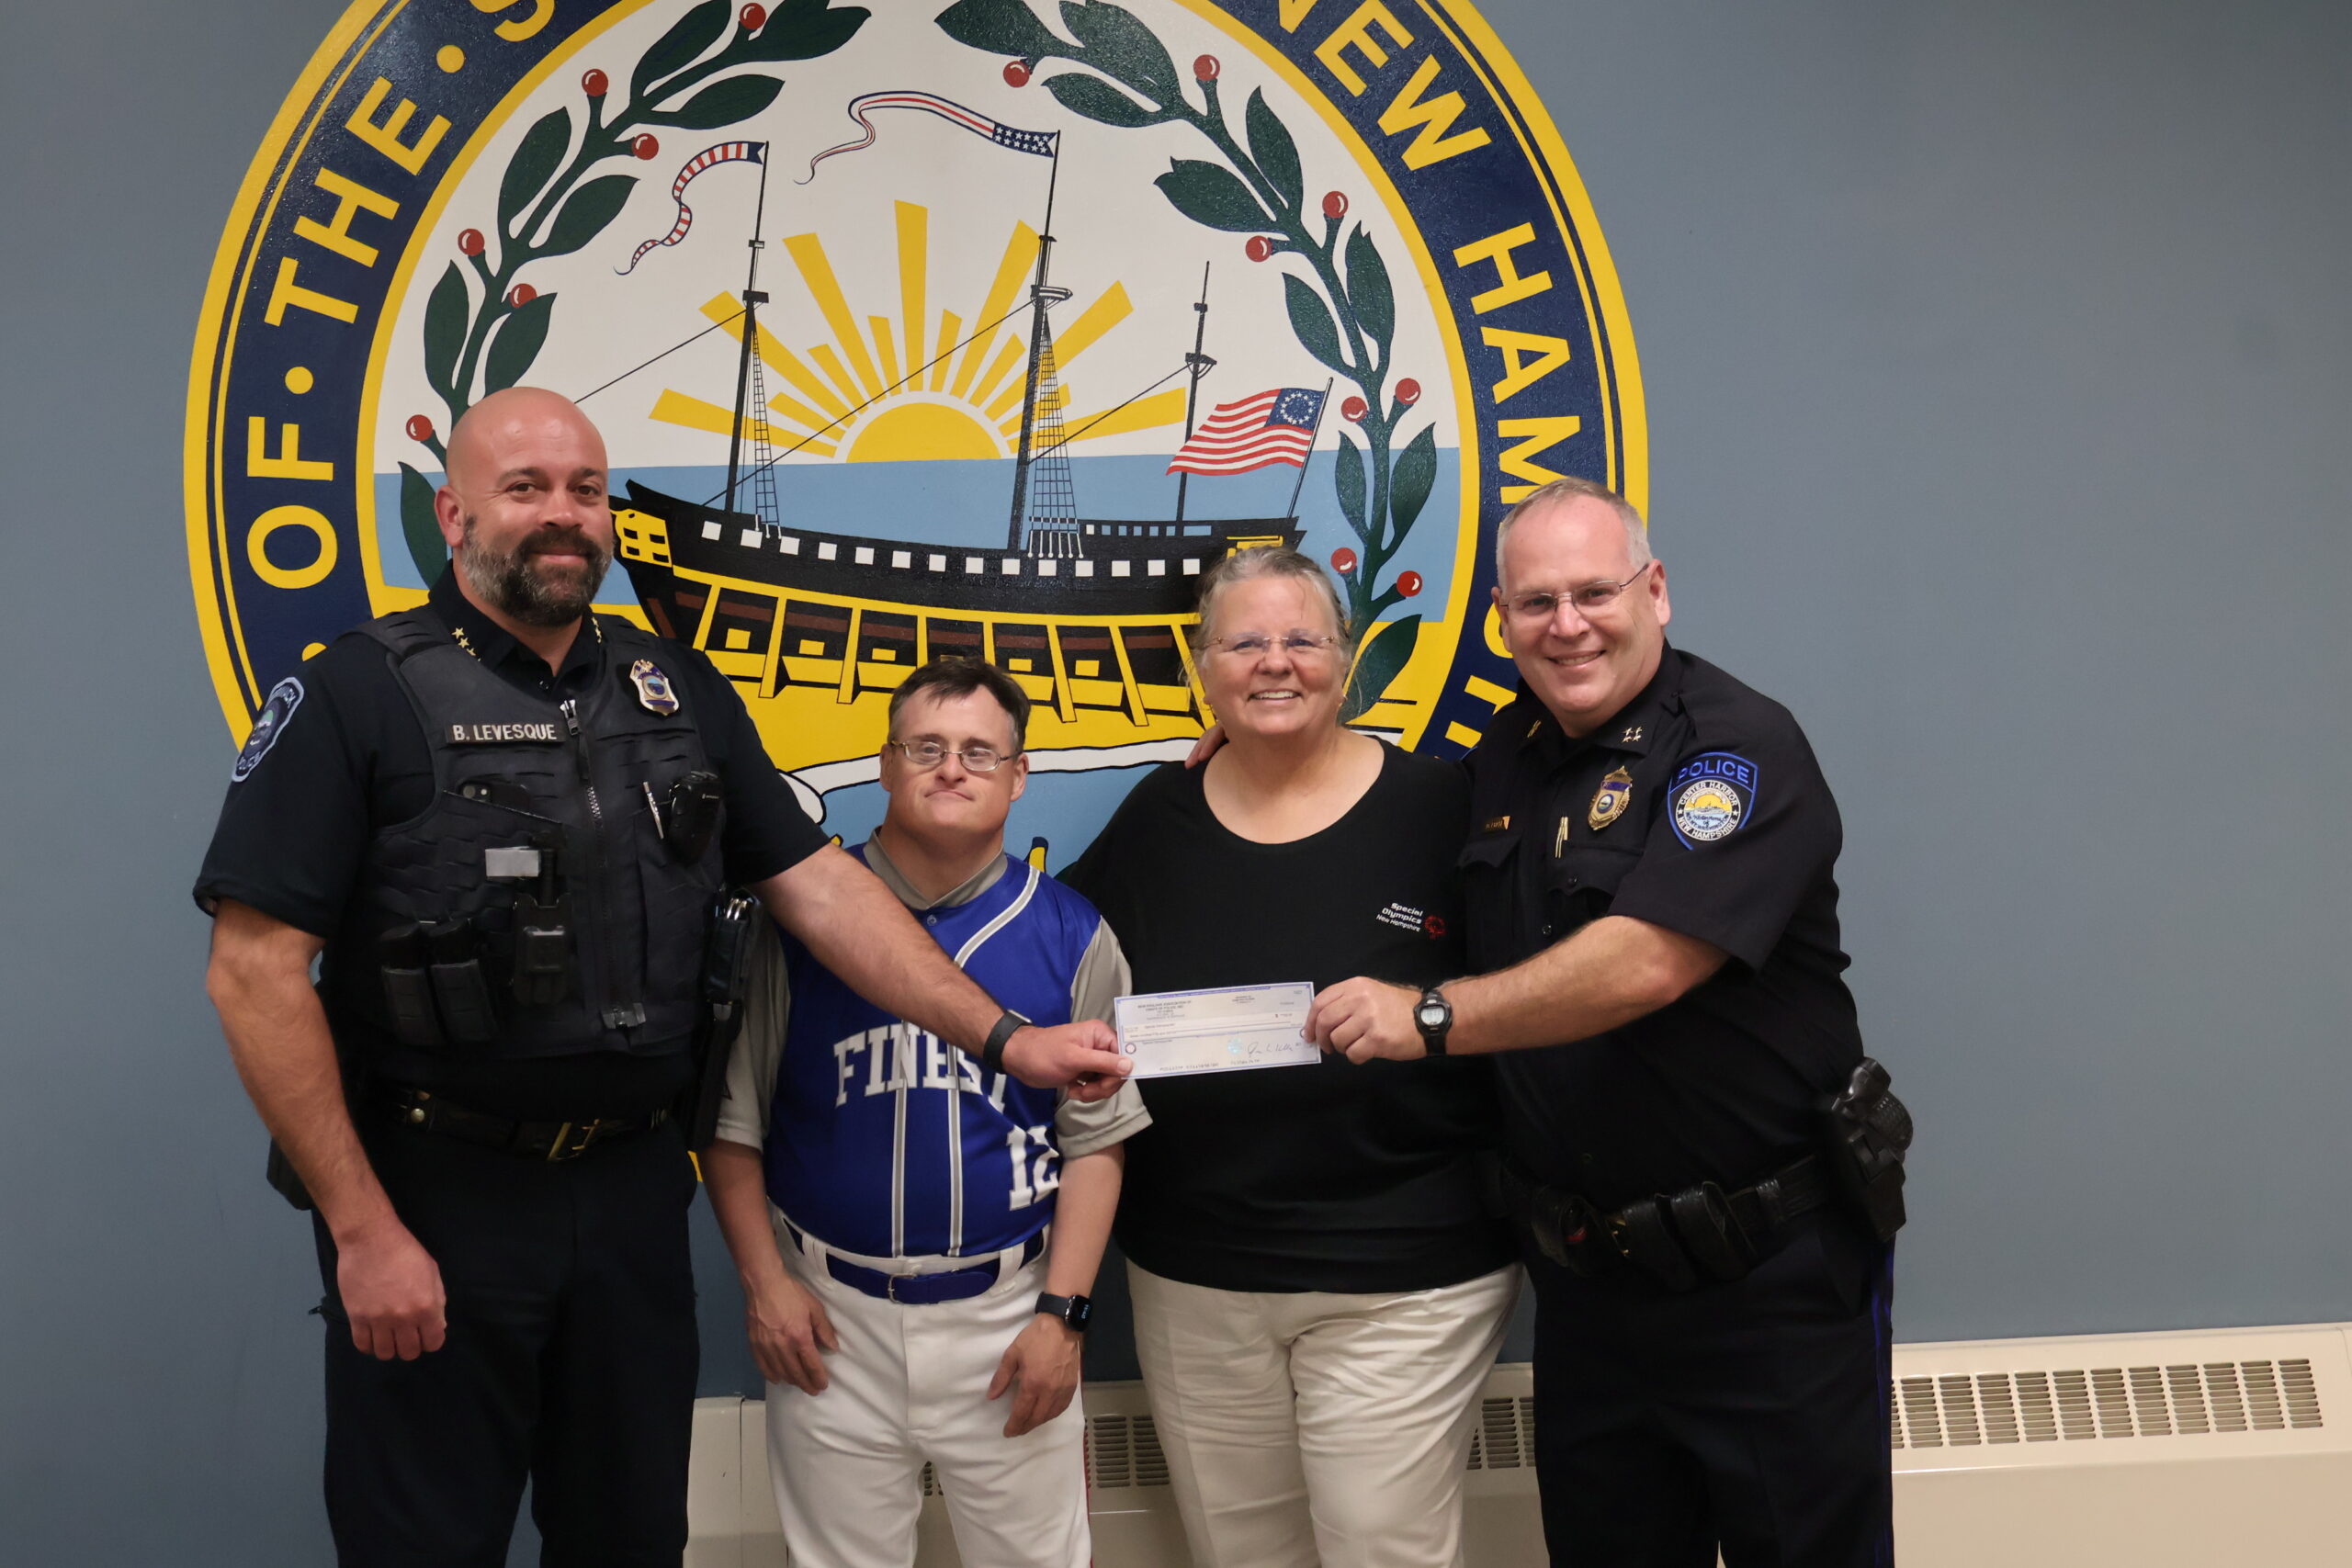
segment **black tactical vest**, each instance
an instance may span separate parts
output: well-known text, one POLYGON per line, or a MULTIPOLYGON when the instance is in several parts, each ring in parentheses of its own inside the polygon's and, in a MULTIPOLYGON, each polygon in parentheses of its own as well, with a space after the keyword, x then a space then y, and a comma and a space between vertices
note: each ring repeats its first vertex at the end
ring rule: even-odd
POLYGON ((328 953, 324 974, 338 1021, 390 1042, 506 1060, 605 1051, 640 1053, 676 1050, 699 1021, 698 980, 714 897, 723 879, 716 825, 689 858, 662 818, 673 784, 708 767, 693 714, 679 710, 659 664, 676 654, 623 620, 598 616, 603 669, 581 697, 560 703, 517 688, 481 665, 428 610, 382 616, 361 629, 388 649, 393 672, 422 722, 433 759, 435 796, 424 815, 379 831, 369 845, 345 937, 328 953), (439 1041, 417 1037, 414 994, 401 991, 395 953, 412 926, 436 933, 429 962, 462 967, 469 952, 481 979, 462 976, 490 1005, 492 1029, 466 1028, 441 972, 430 976, 441 999, 439 1041), (517 949, 527 944, 539 966, 531 981, 517 976, 517 949), (631 669, 652 672, 650 707, 631 669), (548 980, 550 956, 563 971, 548 980))

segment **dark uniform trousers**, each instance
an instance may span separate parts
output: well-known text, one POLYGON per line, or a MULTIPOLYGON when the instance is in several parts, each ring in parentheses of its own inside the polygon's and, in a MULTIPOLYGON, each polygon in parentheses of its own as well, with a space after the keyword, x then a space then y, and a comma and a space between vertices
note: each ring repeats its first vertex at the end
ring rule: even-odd
POLYGON ((322 1222, 316 1235, 325 1287, 327 1441, 324 1494, 343 1568, 503 1568, 521 1494, 528 1478, 547 1568, 677 1568, 686 1539, 685 1496, 697 1348, 686 1213, 696 1182, 675 1122, 596 1145, 579 1157, 556 1164, 381 1123, 362 1128, 368 1155, 401 1218, 438 1264, 447 1298, 447 1342, 414 1361, 379 1360, 355 1348, 335 1286, 335 1249, 322 1222))
POLYGON ((1538 1304, 1533 1370, 1537 1411, 1535 1446, 1545 1534, 1554 1568, 1713 1568, 1719 1547, 1725 1568, 1886 1568, 1892 1564, 1890 1416, 1892 1249, 1873 1242, 1846 1215, 1833 1212, 1797 1219, 1784 1246, 1742 1280, 1673 1295, 1635 1278, 1586 1279, 1524 1248, 1538 1304))

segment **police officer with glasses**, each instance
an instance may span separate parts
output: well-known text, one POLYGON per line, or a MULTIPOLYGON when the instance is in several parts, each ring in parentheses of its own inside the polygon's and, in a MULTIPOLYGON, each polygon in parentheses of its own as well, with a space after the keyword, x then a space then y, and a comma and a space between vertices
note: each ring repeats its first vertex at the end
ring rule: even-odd
POLYGON ((241 755, 195 895, 215 919, 208 983, 240 1075, 275 1141, 274 1179, 313 1220, 325 1294, 328 1518, 344 1564, 501 1565, 526 1479, 548 1564, 678 1564, 697 1348, 685 1213, 696 1184, 683 1126, 718 1072, 736 943, 751 928, 743 888, 855 989, 1023 1082, 1107 1097, 1125 1068, 1100 1022, 1029 1028, 952 964, 887 887, 817 830, 769 761, 739 696, 702 655, 591 608, 615 547, 605 449, 594 426, 559 395, 514 388, 479 401, 452 428, 435 515, 455 559, 420 607, 368 622, 277 684, 241 755))
POLYGON ((1496 606, 1522 684, 1471 755, 1472 832, 1462 856, 1474 976, 1417 991, 1356 977, 1318 994, 1309 1032, 1354 1061, 1498 1053, 1507 1163, 1538 1308, 1535 1350, 1537 1463, 1552 1562, 1669 1568, 1803 1563, 1814 1568, 1892 1562, 1888 1417, 1890 1264, 1910 1121, 1860 1041, 1836 916, 1839 815, 1804 733, 1785 708, 1666 641, 1668 582, 1634 508, 1601 486, 1568 479, 1538 489, 1498 529, 1496 606))

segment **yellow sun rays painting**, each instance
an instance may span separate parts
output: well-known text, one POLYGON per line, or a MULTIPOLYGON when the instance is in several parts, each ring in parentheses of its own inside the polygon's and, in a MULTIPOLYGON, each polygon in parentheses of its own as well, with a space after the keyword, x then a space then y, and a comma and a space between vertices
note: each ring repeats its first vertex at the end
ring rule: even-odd
MULTIPOLYGON (((1025 222, 1013 225, 985 293, 969 314, 942 309, 934 323, 930 318, 929 209, 903 200, 896 203, 898 311, 857 316, 820 237, 809 232, 781 242, 831 336, 797 353, 760 324, 755 346, 762 363, 786 387, 767 400, 763 419, 746 416, 743 436, 773 445, 779 457, 868 462, 1011 458, 1019 442, 1027 350, 1021 288, 1036 263, 1039 233, 1025 222)), ((1070 445, 1183 423, 1186 391, 1179 387, 1091 412, 1061 415, 1070 445)), ((1125 286, 1114 281, 1054 332, 1055 356, 1063 373, 1133 312, 1125 286)), ((729 408, 666 388, 650 412, 655 421, 720 434, 729 434, 734 419, 729 408)), ((701 308, 741 344, 741 304, 731 295, 719 295, 701 308)))

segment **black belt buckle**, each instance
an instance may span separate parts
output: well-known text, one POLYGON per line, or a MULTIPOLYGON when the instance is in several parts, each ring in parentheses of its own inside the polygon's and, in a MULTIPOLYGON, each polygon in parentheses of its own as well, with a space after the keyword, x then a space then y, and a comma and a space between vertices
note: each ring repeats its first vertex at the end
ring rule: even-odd
POLYGON ((593 1145, 600 1129, 605 1125, 605 1119, 599 1118, 582 1122, 566 1122, 560 1124, 545 1157, 548 1163, 561 1163, 577 1158, 593 1145))

